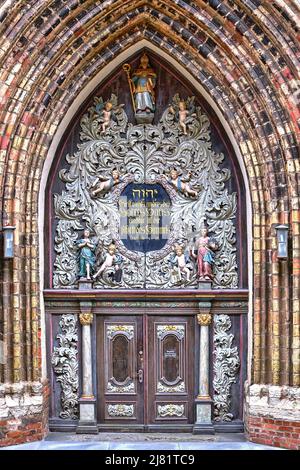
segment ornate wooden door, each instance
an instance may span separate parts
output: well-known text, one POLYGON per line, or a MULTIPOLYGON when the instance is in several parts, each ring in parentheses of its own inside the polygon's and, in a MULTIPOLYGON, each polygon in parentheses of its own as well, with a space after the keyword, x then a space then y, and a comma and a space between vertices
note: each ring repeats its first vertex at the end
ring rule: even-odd
POLYGON ((99 317, 97 343, 98 391, 98 421, 102 423, 109 423, 112 425, 119 423, 128 424, 141 424, 144 420, 144 408, 143 397, 144 393, 143 360, 143 318, 139 316, 133 317, 126 317, 107 316, 103 317, 99 317))
POLYGON ((193 363, 193 317, 121 316, 100 316, 98 320, 97 349, 98 393, 98 422, 112 428, 122 425, 127 428, 138 425, 156 427, 166 424, 187 424, 193 422, 193 380, 194 374, 193 363))
POLYGON ((163 317, 157 316, 148 318, 148 332, 149 346, 148 350, 149 364, 148 400, 149 424, 160 426, 165 423, 172 424, 185 424, 193 422, 194 386, 194 350, 193 317, 163 317))

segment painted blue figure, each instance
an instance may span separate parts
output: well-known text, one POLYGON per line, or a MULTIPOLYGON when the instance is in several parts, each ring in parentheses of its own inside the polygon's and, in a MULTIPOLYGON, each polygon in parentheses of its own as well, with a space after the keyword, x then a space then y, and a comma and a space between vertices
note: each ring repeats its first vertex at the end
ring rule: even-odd
POLYGON ((79 257, 80 269, 79 273, 79 277, 85 278, 89 280, 91 279, 91 271, 94 267, 95 263, 95 256, 93 252, 95 248, 94 243, 90 239, 90 232, 87 228, 84 232, 84 237, 76 242, 80 250, 79 257))

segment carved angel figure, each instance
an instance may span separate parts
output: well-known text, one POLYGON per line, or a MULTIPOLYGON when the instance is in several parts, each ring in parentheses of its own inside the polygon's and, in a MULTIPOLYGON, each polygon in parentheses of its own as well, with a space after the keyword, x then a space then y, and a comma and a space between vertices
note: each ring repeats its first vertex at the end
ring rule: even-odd
POLYGON ((108 251, 105 257, 104 261, 101 265, 98 271, 94 274, 93 279, 95 279, 103 273, 105 269, 109 268, 113 268, 114 269, 113 276, 113 280, 118 283, 120 283, 122 278, 122 271, 121 266, 123 261, 123 257, 120 254, 116 253, 116 247, 114 243, 111 243, 108 248, 108 251))
POLYGON ((97 196, 100 192, 103 195, 110 191, 113 187, 121 182, 122 178, 119 171, 115 168, 112 172, 111 176, 107 178, 101 175, 96 178, 92 185, 92 188, 97 187, 96 189, 92 190, 92 195, 97 196))
POLYGON ((172 279, 175 284, 177 280, 182 281, 182 274, 184 274, 188 283, 190 280, 192 268, 191 260, 189 254, 186 252, 184 252, 184 247, 180 245, 174 245, 174 252, 170 255, 169 261, 172 266, 172 279))
POLYGON ((198 191, 195 190, 191 188, 189 184, 191 174, 188 174, 188 176, 184 178, 180 175, 179 171, 174 168, 172 169, 171 169, 169 178, 166 177, 167 181, 175 187, 177 191, 184 194, 185 196, 190 197, 197 198, 198 196, 198 191))
POLYGON ((102 99, 98 99, 98 101, 95 107, 95 110, 99 117, 97 121, 100 124, 101 134, 105 134, 106 131, 112 126, 112 122, 117 122, 117 118, 116 115, 124 105, 117 105, 117 98, 113 93, 110 99, 104 103, 102 99))
POLYGON ((174 96, 174 100, 173 104, 169 107, 169 111, 176 117, 174 118, 178 120, 179 126, 183 132, 184 135, 187 135, 187 126, 190 120, 189 117, 196 117, 195 108, 194 104, 190 99, 188 102, 189 109, 187 109, 187 105, 185 101, 184 100, 180 100, 178 95, 174 96))
POLYGON ((106 130, 110 125, 112 113, 112 103, 108 101, 105 105, 104 109, 103 110, 103 116, 102 129, 102 133, 105 133, 106 130))

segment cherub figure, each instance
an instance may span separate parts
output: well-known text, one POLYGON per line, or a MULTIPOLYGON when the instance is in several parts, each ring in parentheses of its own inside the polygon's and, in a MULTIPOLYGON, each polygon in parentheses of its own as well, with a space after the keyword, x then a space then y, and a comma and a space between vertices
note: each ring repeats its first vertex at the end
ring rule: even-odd
POLYGON ((190 258, 189 254, 184 252, 183 246, 179 245, 175 245, 173 254, 170 256, 169 261, 173 267, 173 271, 172 276, 173 282, 176 282, 177 278, 181 283, 182 279, 182 274, 184 274, 188 283, 190 281, 191 273, 191 267, 190 258))
POLYGON ((174 168, 172 168, 170 172, 170 177, 166 180, 176 188, 178 192, 183 193, 185 196, 197 198, 198 196, 198 192, 190 187, 189 183, 190 179, 190 172, 186 178, 184 178, 180 175, 179 171, 174 168))
POLYGON ((102 112, 102 123, 101 125, 102 133, 105 133, 106 129, 111 126, 110 125, 112 116, 112 111, 113 105, 110 101, 106 102, 106 103, 102 112))
POLYGON ((103 195, 110 191, 114 186, 120 183, 122 178, 118 169, 114 168, 110 177, 108 178, 101 175, 96 178, 92 185, 92 189, 93 188, 97 185, 98 187, 91 192, 92 196, 97 196, 100 192, 103 195))
POLYGON ((208 236, 208 230, 206 226, 201 229, 201 235, 196 241, 195 246, 192 251, 193 258, 197 260, 198 274, 199 280, 212 280, 213 278, 212 267, 214 263, 214 259, 215 255, 214 251, 218 248, 217 244, 214 239, 208 236))
POLYGON ((197 113, 194 113, 190 110, 187 109, 186 101, 182 100, 181 99, 178 103, 177 108, 178 106, 177 113, 172 105, 171 107, 170 105, 169 110, 170 112, 175 115, 178 120, 179 124, 179 126, 182 130, 184 135, 187 135, 187 122, 188 116, 195 117, 197 113))
POLYGON ((113 127, 112 124, 118 122, 117 116, 120 115, 122 109, 124 105, 122 104, 118 105, 117 101, 117 95, 112 94, 109 100, 104 103, 102 98, 95 98, 95 110, 96 114, 95 114, 94 118, 96 122, 100 127, 100 133, 105 134, 109 128, 113 127))
POLYGON ((79 255, 79 260, 80 268, 78 276, 81 278, 85 278, 89 281, 91 278, 91 270, 93 269, 95 262, 95 256, 93 252, 95 250, 95 246, 90 237, 90 232, 87 228, 84 232, 83 238, 76 242, 80 250, 79 255))
POLYGON ((121 281, 122 275, 121 263, 122 265, 123 260, 122 256, 120 254, 116 253, 116 247, 114 243, 111 243, 108 248, 108 251, 105 257, 104 261, 97 272, 93 275, 93 279, 95 279, 102 274, 105 269, 114 267, 113 280, 118 283, 122 282, 121 281))

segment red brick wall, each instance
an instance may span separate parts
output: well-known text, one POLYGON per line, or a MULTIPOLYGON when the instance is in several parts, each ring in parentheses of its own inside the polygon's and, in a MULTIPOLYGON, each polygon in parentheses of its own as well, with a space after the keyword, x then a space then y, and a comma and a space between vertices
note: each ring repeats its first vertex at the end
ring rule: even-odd
POLYGON ((254 442, 283 448, 300 450, 300 422, 283 420, 261 417, 248 417, 246 425, 246 431, 248 439, 254 442))
POLYGON ((49 397, 49 387, 45 385, 43 392, 43 406, 42 411, 39 415, 29 416, 23 416, 20 418, 9 418, 4 420, 0 420, 0 447, 13 445, 40 440, 43 439, 48 432, 49 397))

